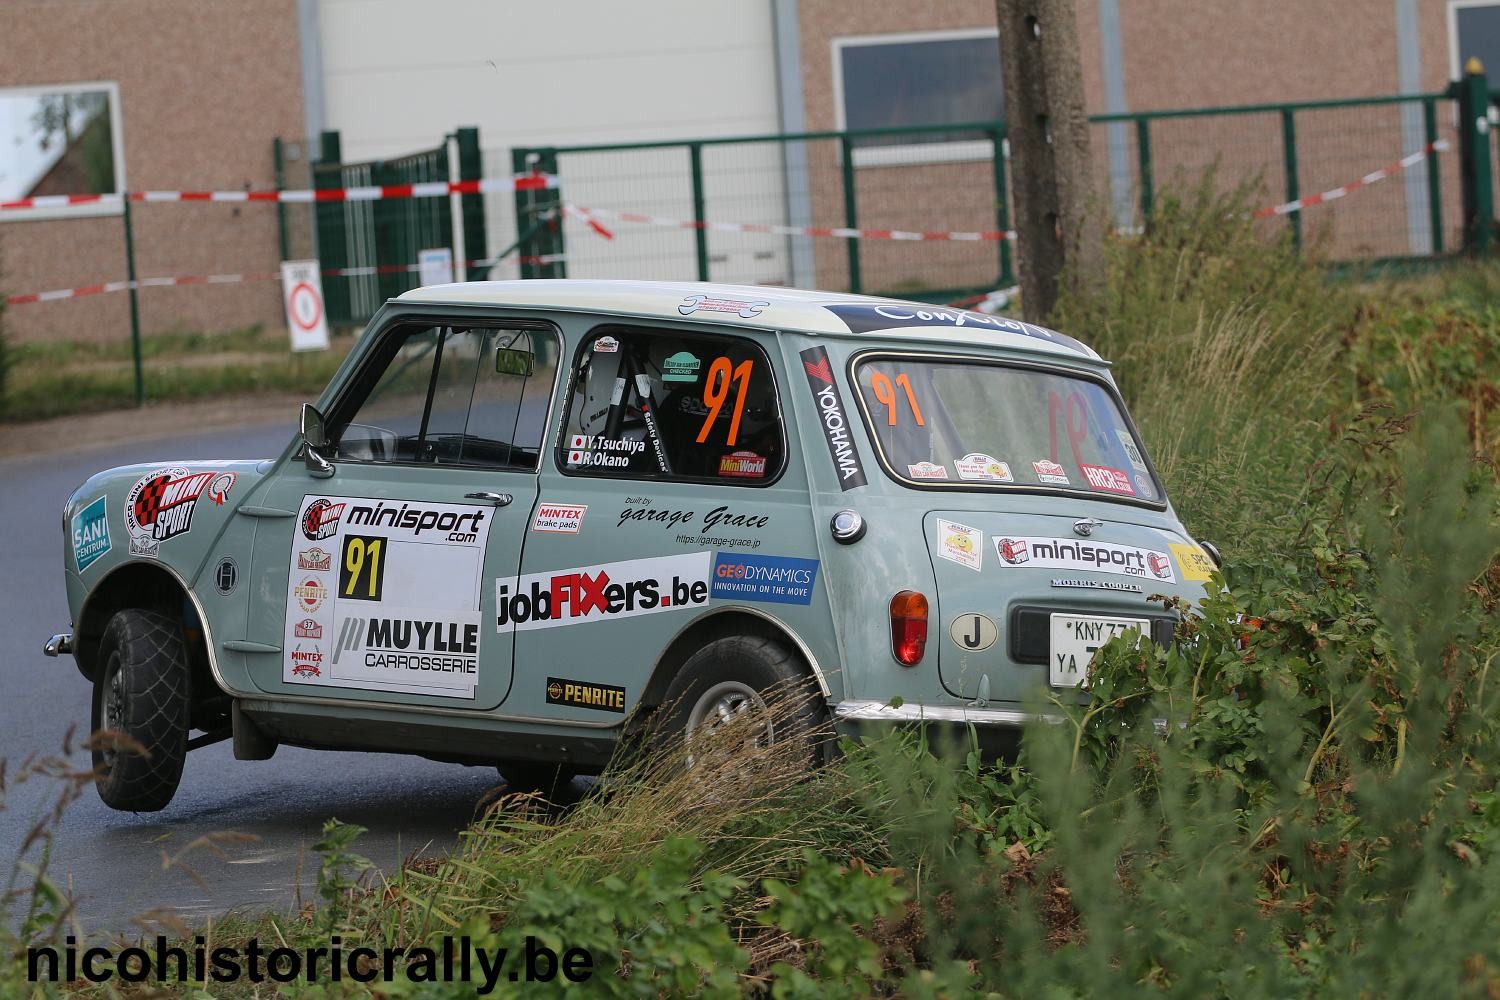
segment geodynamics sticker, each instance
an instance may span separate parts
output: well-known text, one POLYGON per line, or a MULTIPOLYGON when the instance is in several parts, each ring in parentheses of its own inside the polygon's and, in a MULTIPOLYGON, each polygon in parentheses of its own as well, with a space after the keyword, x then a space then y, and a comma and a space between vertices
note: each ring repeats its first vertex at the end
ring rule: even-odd
POLYGON ((1140 547, 1100 542, 1086 542, 1047 537, 995 537, 994 542, 1002 567, 1024 566, 1029 568, 1087 570, 1172 583, 1177 582, 1168 553, 1140 547))
POLYGON ((715 558, 711 598, 803 605, 810 605, 819 567, 818 560, 788 557, 719 552, 715 558))
POLYGON ((618 619, 700 606, 708 602, 711 553, 703 552, 623 561, 541 572, 496 580, 496 632, 503 633, 618 619))
POLYGON ((480 676, 481 591, 484 555, 493 507, 355 497, 307 495, 303 498, 289 556, 291 568, 283 644, 286 652, 282 680, 289 683, 472 699, 480 676))

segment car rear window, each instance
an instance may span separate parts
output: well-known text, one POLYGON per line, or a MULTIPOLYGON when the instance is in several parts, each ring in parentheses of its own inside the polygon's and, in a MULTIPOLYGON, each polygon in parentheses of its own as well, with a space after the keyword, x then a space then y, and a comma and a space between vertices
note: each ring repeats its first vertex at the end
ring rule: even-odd
POLYGON ((861 410, 888 474, 906 484, 977 490, 1025 488, 1089 493, 1103 499, 1161 502, 1161 490, 1113 394, 1101 382, 1055 370, 939 356, 877 355, 857 360, 855 374, 861 410))

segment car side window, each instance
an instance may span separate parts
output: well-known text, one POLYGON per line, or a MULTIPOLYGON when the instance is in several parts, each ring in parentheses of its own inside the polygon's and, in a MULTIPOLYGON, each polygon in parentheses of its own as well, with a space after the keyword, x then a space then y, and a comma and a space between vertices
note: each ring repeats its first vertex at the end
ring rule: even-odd
POLYGON ((419 464, 536 471, 559 354, 557 336, 548 328, 441 326, 405 326, 392 331, 375 355, 379 376, 365 380, 369 391, 339 408, 348 418, 331 420, 337 445, 334 457, 344 461, 375 464, 419 464))
POLYGON ((751 340, 740 337, 614 326, 594 329, 576 355, 564 432, 558 444, 557 463, 565 473, 625 478, 711 481, 719 484, 752 486, 774 481, 785 467, 786 443, 774 378, 767 355, 751 340))

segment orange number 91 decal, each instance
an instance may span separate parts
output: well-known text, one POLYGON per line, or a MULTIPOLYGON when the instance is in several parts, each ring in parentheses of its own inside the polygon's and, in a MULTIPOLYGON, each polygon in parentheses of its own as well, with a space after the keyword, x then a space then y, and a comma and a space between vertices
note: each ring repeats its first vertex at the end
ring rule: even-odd
POLYGON ((696 443, 705 443, 728 398, 731 382, 737 386, 737 393, 725 445, 736 446, 749 383, 753 370, 753 360, 745 360, 735 367, 727 356, 721 356, 713 361, 704 384, 703 401, 709 411, 701 428, 696 437, 696 443))
POLYGON ((925 428, 925 422, 907 373, 898 373, 894 381, 882 372, 876 371, 871 374, 872 389, 878 401, 887 408, 887 426, 896 426, 898 419, 898 411, 895 389, 898 385, 903 391, 917 426, 925 428))

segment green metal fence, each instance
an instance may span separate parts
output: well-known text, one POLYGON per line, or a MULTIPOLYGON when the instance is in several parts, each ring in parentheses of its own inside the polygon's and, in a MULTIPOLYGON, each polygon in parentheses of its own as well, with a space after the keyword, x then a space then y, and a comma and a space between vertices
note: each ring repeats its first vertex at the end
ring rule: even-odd
MULTIPOLYGON (((416 266, 419 250, 441 247, 453 247, 455 260, 475 261, 484 258, 487 242, 482 195, 460 196, 464 248, 455 247, 452 207, 448 198, 419 198, 318 202, 313 208, 316 236, 315 253, 325 272, 354 272, 340 274, 326 273, 323 280, 326 311, 331 324, 364 323, 384 301, 418 285, 416 266)), ((396 185, 450 180, 449 143, 393 159, 343 163, 339 132, 322 133, 320 156, 310 164, 311 185, 318 190, 379 185, 396 185)), ((477 129, 460 128, 454 134, 459 180, 479 180, 482 176, 482 160, 477 129)), ((287 254, 287 224, 283 224, 283 255, 287 254)), ((471 267, 459 280, 478 276, 471 267)))
MULTIPOLYGON (((1010 244, 1003 242, 878 239, 851 240, 737 231, 734 224, 936 232, 1008 230, 1009 200, 1004 123, 970 123, 938 127, 750 136, 660 142, 525 148, 487 154, 516 169, 535 166, 559 175, 559 190, 515 200, 489 220, 517 233, 527 264, 515 270, 522 276, 633 277, 775 283, 943 298, 1014 283, 1010 244), (598 236, 580 213, 563 214, 564 203, 591 210, 615 238, 598 236), (618 213, 632 213, 683 226, 619 221, 618 213)), ((1452 94, 1434 93, 1357 99, 1127 113, 1092 117, 1097 185, 1119 230, 1145 226, 1164 189, 1192 186, 1208 175, 1221 187, 1250 182, 1265 206, 1340 188, 1442 139, 1458 148, 1452 94)), ((1314 241, 1334 261, 1428 258, 1459 246, 1464 230, 1457 156, 1436 152, 1420 163, 1299 213, 1278 216, 1266 224, 1287 226, 1298 243, 1314 241)))

